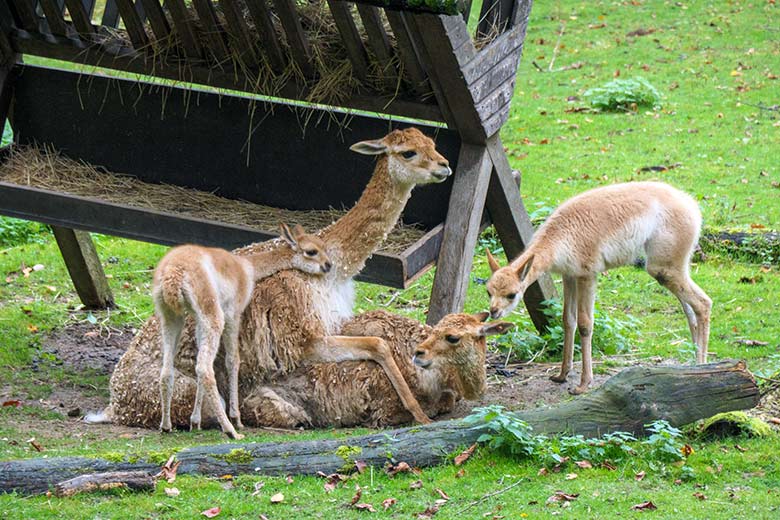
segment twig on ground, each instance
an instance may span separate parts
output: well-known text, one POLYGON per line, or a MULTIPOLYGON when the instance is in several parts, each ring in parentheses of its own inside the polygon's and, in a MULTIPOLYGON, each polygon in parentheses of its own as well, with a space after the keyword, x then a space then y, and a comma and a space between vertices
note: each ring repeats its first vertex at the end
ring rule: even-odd
POLYGON ((515 487, 525 480, 525 478, 521 478, 509 486, 508 486, 497 491, 483 495, 480 499, 474 501, 468 504, 463 508, 457 511, 454 515, 458 515, 479 504, 494 496, 501 494, 515 487))
POLYGON ((548 67, 548 71, 552 71, 554 63, 557 57, 559 51, 561 40, 565 31, 566 24, 562 22, 561 28, 558 34, 558 39, 554 48, 552 57, 548 67))

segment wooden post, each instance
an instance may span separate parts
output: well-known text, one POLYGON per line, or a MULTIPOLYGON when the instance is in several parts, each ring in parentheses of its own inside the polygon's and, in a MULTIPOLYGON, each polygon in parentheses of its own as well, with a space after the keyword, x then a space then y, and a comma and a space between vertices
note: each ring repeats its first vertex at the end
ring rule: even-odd
POLYGON ((57 243, 77 292, 83 304, 89 309, 110 308, 114 307, 113 296, 103 270, 93 242, 89 233, 57 226, 51 226, 57 243))
POLYGON ((463 143, 460 152, 443 233, 442 244, 440 248, 427 318, 428 324, 435 324, 445 315, 463 308, 469 283, 474 251, 478 237, 492 166, 487 150, 484 146, 463 143))
MULTIPOLYGON (((520 194, 520 189, 512 175, 512 171, 507 159, 499 136, 495 135, 488 140, 488 151, 493 161, 494 168, 487 194, 486 207, 504 248, 508 262, 521 254, 533 236, 534 230, 520 194)), ((541 303, 556 296, 555 288, 549 275, 543 275, 540 279, 529 287, 524 294, 524 302, 534 325, 541 332, 545 331, 548 324, 548 318, 542 311, 541 303)))

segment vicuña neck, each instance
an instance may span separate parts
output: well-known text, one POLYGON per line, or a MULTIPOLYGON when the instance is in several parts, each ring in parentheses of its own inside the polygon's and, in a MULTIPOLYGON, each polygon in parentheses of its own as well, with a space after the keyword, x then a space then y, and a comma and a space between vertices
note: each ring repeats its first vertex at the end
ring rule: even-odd
POLYGON ((251 263, 254 273, 254 279, 257 280, 270 276, 281 270, 293 268, 292 259, 294 255, 294 251, 286 245, 282 246, 273 250, 255 253, 245 257, 251 263))
POLYGON ((395 226, 411 194, 412 186, 400 185, 393 181, 388 172, 388 160, 385 155, 378 159, 373 176, 355 206, 340 219, 325 230, 322 237, 328 245, 328 251, 333 252, 338 279, 347 279, 353 277, 363 268, 366 260, 386 238, 388 234, 395 226))

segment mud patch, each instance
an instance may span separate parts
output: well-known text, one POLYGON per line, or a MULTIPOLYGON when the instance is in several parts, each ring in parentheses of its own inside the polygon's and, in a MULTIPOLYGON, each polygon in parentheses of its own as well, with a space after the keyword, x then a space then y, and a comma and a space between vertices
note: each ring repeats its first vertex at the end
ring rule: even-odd
POLYGON ((97 327, 90 324, 78 323, 55 331, 44 341, 42 351, 53 356, 62 363, 64 367, 77 372, 91 370, 99 374, 110 374, 116 364, 131 342, 136 332, 135 328, 127 327, 122 328, 104 327, 97 327))

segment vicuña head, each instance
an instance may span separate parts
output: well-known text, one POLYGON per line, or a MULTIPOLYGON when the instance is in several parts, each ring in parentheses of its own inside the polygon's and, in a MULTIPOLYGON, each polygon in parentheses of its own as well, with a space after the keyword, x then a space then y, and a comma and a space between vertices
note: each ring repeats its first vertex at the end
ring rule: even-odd
POLYGON ((493 274, 487 283, 487 289, 490 299, 490 316, 494 319, 504 317, 513 311, 520 301, 526 289, 536 279, 528 275, 533 267, 534 255, 530 256, 518 266, 508 265, 502 268, 489 250, 486 250, 490 268, 493 274))
POLYGON ((302 225, 296 224, 292 230, 284 223, 280 223, 280 236, 296 254, 292 259, 292 266, 301 271, 314 274, 328 273, 331 269, 332 265, 326 251, 326 247, 324 241, 315 235, 306 233, 302 225))
POLYGON ((475 314, 451 314, 444 317, 438 322, 431 333, 416 349, 413 361, 416 366, 428 370, 439 370, 447 373, 450 379, 457 379, 451 382, 461 390, 464 397, 468 399, 476 399, 483 395, 486 387, 485 375, 486 335, 503 334, 513 327, 513 323, 505 322, 483 323, 489 317, 487 312, 475 314))
POLYGON ((409 185, 437 183, 444 181, 452 172, 446 159, 436 151, 434 141, 415 128, 407 128, 403 130, 396 130, 381 139, 357 142, 349 148, 353 151, 367 155, 386 155, 388 162, 388 170, 391 177, 400 184, 409 185))

